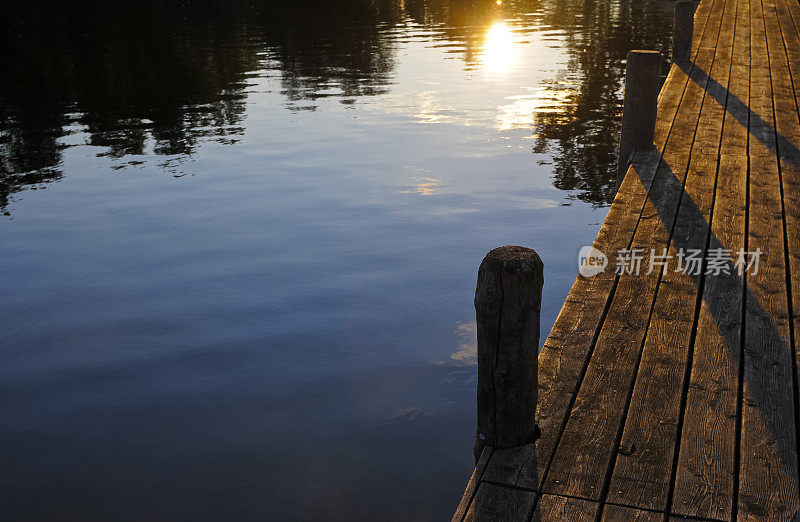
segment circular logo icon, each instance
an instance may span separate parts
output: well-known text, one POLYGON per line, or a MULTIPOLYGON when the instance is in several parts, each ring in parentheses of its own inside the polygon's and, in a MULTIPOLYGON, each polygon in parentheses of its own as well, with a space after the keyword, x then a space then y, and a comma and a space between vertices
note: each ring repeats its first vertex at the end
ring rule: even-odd
POLYGON ((591 246, 583 246, 579 252, 579 271, 580 275, 586 278, 590 278, 600 273, 604 272, 609 262, 607 256, 601 251, 591 246))

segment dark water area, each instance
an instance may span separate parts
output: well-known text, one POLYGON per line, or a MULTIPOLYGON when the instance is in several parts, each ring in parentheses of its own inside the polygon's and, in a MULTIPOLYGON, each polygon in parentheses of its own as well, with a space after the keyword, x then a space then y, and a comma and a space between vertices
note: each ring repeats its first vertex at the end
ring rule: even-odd
POLYGON ((0 387, 3 520, 438 520, 450 518, 469 475, 475 420, 475 327, 472 303, 477 267, 486 251, 502 244, 535 247, 545 263, 543 342, 577 273, 577 251, 593 240, 613 195, 615 150, 620 117, 624 56, 630 48, 669 49, 673 2, 618 0, 398 0, 266 1, 249 2, 21 3, 0 18, 0 319, 0 387))

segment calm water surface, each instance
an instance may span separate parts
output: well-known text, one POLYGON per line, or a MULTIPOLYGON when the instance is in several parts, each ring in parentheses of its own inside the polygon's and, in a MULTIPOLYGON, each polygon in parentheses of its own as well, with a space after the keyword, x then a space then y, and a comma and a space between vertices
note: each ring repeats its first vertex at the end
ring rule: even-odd
POLYGON ((471 469, 476 374, 473 297, 476 269, 485 252, 502 244, 534 246, 546 264, 542 332, 548 332, 576 274, 576 251, 595 237, 611 196, 624 55, 630 48, 668 49, 672 3, 625 0, 361 0, 272 1, 169 5, 151 1, 114 5, 89 2, 27 5, 8 11, 0 23, 0 315, 2 322, 0 385, 3 518, 37 520, 449 519, 471 469))

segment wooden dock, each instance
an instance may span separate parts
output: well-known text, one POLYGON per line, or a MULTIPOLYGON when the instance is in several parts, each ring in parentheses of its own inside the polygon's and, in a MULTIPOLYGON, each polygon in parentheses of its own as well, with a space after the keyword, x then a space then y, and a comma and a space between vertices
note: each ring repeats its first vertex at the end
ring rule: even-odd
POLYGON ((539 397, 536 420, 542 434, 535 444, 497 451, 485 447, 453 520, 799 520, 798 455, 800 419, 798 387, 800 316, 800 63, 800 6, 796 0, 702 0, 695 14, 691 61, 673 64, 660 94, 653 148, 637 152, 594 245, 613 261, 619 251, 641 249, 647 254, 639 275, 608 270, 590 278, 578 277, 539 356, 539 397), (647 266, 651 248, 659 252, 666 247, 675 264, 681 251, 701 249, 705 260, 700 274, 647 266), (757 272, 735 265, 738 251, 761 253, 757 272), (723 251, 724 263, 713 270, 709 258, 723 251))

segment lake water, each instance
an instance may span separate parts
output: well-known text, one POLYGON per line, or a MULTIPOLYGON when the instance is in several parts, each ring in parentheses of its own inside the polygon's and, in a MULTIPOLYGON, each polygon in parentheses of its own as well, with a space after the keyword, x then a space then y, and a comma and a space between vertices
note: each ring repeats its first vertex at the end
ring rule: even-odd
POLYGON ((545 338, 577 273, 577 251, 594 238, 611 199, 625 53, 631 48, 669 49, 672 2, 616 0, 268 0, 167 6, 159 2, 41 4, 9 10, 0 22, 0 319, 0 405, 2 409, 0 503, 4 520, 444 520, 454 511, 472 468, 476 374, 473 296, 477 268, 486 251, 506 243, 535 247, 546 265, 541 329, 545 338))

